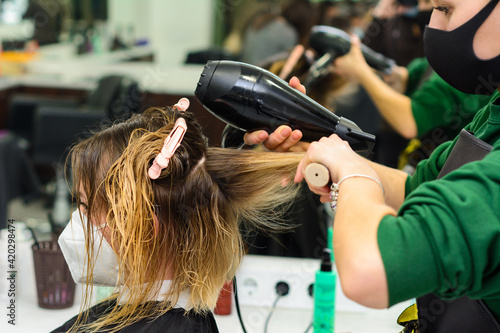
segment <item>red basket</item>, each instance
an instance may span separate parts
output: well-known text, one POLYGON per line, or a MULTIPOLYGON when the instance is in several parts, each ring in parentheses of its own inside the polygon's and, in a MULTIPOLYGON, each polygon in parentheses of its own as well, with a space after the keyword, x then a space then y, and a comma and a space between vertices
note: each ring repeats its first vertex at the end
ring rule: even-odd
POLYGON ((39 249, 36 244, 32 246, 35 271, 36 283, 38 298, 38 303, 41 308, 52 309, 62 309, 72 307, 74 300, 75 288, 75 284, 58 243, 53 241, 39 242, 39 249))

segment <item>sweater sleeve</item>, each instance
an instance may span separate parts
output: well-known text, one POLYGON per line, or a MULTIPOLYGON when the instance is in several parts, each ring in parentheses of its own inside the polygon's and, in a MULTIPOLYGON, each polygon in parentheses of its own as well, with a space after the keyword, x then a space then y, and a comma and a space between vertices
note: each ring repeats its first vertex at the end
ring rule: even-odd
MULTIPOLYGON (((448 84, 436 74, 433 74, 428 81, 423 84, 411 97, 411 104, 412 110, 416 123, 419 137, 437 127, 443 127, 447 129, 447 133, 458 133, 464 126, 470 122, 476 112, 481 106, 478 105, 477 97, 460 92, 448 84)), ((449 136, 446 140, 453 139, 449 136)))
POLYGON ((500 270, 500 211, 498 207, 500 197, 498 165, 500 164, 500 151, 494 151, 481 161, 472 162, 435 181, 422 184, 409 194, 397 217, 387 216, 381 221, 378 231, 378 243, 386 271, 391 305, 404 300, 420 296, 432 292, 443 298, 454 298, 467 294, 470 298, 500 298, 500 270))
POLYGON ((408 74, 408 81, 406 91, 404 95, 411 96, 419 86, 419 84, 426 72, 429 66, 428 62, 426 58, 416 58, 407 66, 408 74))
POLYGON ((405 185, 405 196, 407 196, 419 186, 423 183, 436 179, 452 149, 458 137, 453 141, 448 141, 440 145, 436 148, 432 147, 434 150, 428 159, 423 160, 418 164, 416 169, 413 175, 407 177, 405 185))

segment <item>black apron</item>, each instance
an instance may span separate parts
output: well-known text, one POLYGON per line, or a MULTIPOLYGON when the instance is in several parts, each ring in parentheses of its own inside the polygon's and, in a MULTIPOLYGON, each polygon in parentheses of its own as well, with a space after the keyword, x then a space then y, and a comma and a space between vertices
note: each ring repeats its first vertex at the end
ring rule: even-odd
MULTIPOLYGON (((466 296, 451 300, 443 300, 433 294, 429 294, 417 299, 418 313, 418 321, 420 333, 474 333, 478 332, 483 333, 500 333, 500 325, 489 310, 481 300, 472 300, 466 296)), ((438 179, 444 176, 450 172, 470 162, 483 159, 492 149, 492 146, 477 138, 471 133, 465 130, 462 130, 455 146, 449 156, 437 178, 438 179)))

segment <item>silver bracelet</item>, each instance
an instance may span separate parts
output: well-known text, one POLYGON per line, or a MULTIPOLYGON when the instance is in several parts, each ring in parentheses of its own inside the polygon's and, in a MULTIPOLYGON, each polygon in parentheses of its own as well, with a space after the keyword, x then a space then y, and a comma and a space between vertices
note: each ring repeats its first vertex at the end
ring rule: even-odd
POLYGON ((343 181, 349 178, 356 177, 361 177, 373 180, 374 181, 381 187, 383 194, 385 194, 385 191, 383 186, 381 182, 378 180, 370 176, 362 174, 354 174, 343 177, 338 183, 332 183, 331 187, 330 188, 330 199, 332 200, 330 204, 331 209, 335 212, 335 211, 337 207, 337 202, 339 193, 340 185, 343 181))

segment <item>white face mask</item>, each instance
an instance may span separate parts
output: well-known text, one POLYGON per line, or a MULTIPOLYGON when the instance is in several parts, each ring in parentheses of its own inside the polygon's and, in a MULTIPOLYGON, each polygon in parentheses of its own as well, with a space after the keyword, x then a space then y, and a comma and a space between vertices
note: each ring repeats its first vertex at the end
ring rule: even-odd
MULTIPOLYGON (((84 226, 88 223, 87 217, 82 214, 83 222, 77 209, 72 215, 71 220, 60 235, 58 242, 73 278, 76 283, 86 283, 87 269, 84 226)), ((99 226, 93 226, 92 230, 94 238, 93 247, 93 260, 94 264, 93 271, 93 284, 104 286, 115 286, 122 283, 118 281, 119 271, 119 267, 116 255, 109 243, 103 237, 99 226)))

